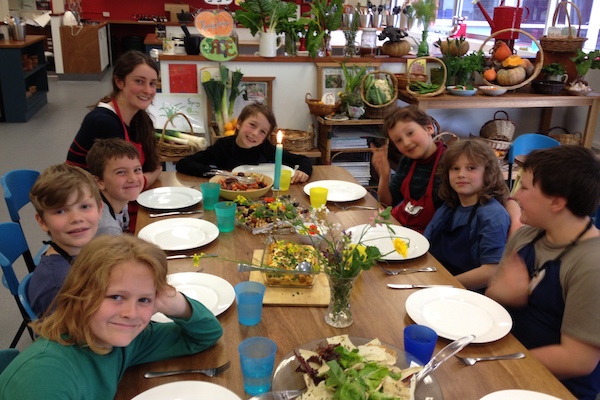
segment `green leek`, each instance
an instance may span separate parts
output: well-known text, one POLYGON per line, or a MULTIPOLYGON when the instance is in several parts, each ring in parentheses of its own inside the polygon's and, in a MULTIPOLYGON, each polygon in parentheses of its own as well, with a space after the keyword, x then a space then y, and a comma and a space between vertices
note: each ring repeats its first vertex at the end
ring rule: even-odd
POLYGON ((239 86, 242 80, 243 75, 239 69, 238 69, 232 73, 231 83, 231 87, 229 97, 229 105, 228 114, 230 119, 233 118, 235 100, 241 92, 239 86))
POLYGON ((206 82, 202 82, 205 91, 213 106, 215 113, 215 117, 219 130, 219 134, 222 134, 224 131, 224 123, 222 117, 222 102, 223 96, 225 92, 225 85, 223 82, 215 80, 212 78, 206 82))

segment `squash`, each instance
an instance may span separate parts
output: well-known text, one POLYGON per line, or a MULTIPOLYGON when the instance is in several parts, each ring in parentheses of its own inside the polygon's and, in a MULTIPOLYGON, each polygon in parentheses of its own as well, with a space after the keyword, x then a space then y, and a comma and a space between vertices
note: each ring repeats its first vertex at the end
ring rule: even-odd
POLYGON ((233 29, 233 25, 234 23, 233 18, 229 12, 225 11, 203 11, 195 16, 195 26, 201 35, 208 38, 223 37, 231 36, 230 35, 233 29))
POLYGON ((511 86, 516 85, 523 82, 526 78, 526 72, 524 68, 520 66, 508 69, 501 69, 497 71, 496 81, 497 81, 499 85, 506 86, 511 86))
POLYGON ((468 51, 470 47, 469 42, 463 39, 459 39, 455 38, 454 41, 448 38, 443 42, 440 38, 437 43, 437 44, 440 49, 441 53, 444 55, 458 56, 459 57, 465 55, 468 51))
POLYGON ((526 58, 522 59, 522 63, 521 65, 526 71, 527 77, 530 77, 533 73, 535 68, 534 66, 529 59, 524 59, 526 58))
POLYGON ((382 53, 391 56, 396 57, 400 57, 408 54, 411 50, 411 45, 408 41, 404 40, 398 41, 387 41, 383 43, 382 48, 382 53))
POLYGON ((502 62, 502 67, 507 68, 516 67, 521 66, 523 61, 521 57, 517 55, 512 55, 508 57, 502 62))
POLYGON ((496 42, 492 51, 492 56, 494 60, 502 62, 503 61, 511 55, 512 55, 512 51, 506 43, 502 41, 496 41, 496 42))

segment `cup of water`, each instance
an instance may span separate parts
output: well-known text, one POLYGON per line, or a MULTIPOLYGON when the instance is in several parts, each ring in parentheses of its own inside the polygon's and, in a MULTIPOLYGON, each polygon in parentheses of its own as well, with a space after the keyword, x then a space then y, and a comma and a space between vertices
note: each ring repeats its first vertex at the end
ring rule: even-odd
POLYGON ((243 378, 245 392, 252 396, 269 391, 271 386, 271 377, 273 372, 277 345, 270 339, 263 337, 250 337, 241 342, 238 347, 243 378))
POLYGON ((259 282, 250 281, 246 281, 237 284, 234 288, 236 296, 239 323, 243 325, 250 326, 256 325, 261 321, 262 311, 262 303, 266 286, 259 282))

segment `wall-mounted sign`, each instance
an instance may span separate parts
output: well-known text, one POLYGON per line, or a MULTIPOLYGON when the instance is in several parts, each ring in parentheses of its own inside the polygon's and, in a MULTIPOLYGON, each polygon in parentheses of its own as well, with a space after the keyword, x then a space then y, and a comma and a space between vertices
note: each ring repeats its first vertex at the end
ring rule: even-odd
POLYGON ((238 56, 238 50, 235 41, 230 37, 217 37, 211 38, 207 37, 202 40, 200 47, 200 54, 209 60, 218 62, 230 60, 238 56))
POLYGON ((203 11, 197 14, 195 18, 195 26, 202 36, 209 38, 230 36, 233 29, 234 23, 233 18, 229 12, 221 10, 215 11, 203 11))

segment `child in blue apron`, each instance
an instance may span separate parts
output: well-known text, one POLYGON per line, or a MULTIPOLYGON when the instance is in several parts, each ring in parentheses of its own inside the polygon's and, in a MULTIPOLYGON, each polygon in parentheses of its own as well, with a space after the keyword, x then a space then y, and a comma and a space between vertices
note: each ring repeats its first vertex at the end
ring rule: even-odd
POLYGON ((388 146, 373 148, 372 163, 379 176, 378 189, 378 195, 380 202, 393 207, 392 214, 402 225, 422 233, 436 211, 444 203, 437 195, 440 180, 435 175, 437 166, 446 147, 443 142, 434 142, 433 137, 437 124, 434 119, 413 105, 397 109, 385 118, 382 130, 403 156, 395 173, 390 177, 390 165, 387 152, 388 146))
POLYGON ((504 181, 496 155, 488 144, 478 139, 468 139, 453 144, 445 153, 438 167, 438 175, 442 179, 438 194, 446 203, 436 211, 424 234, 430 242, 430 251, 467 289, 483 290, 494 273, 503 253, 510 224, 509 214, 504 207, 509 191, 504 181))
POLYGON ((600 283, 600 233, 593 225, 589 216, 596 210, 600 201, 600 160, 591 150, 578 146, 561 146, 533 152, 527 156, 522 169, 522 187, 514 194, 521 207, 521 222, 525 225, 509 237, 502 261, 486 292, 488 296, 507 306, 514 322, 512 333, 579 399, 594 400, 600 391, 600 300, 598 293, 600 283))

